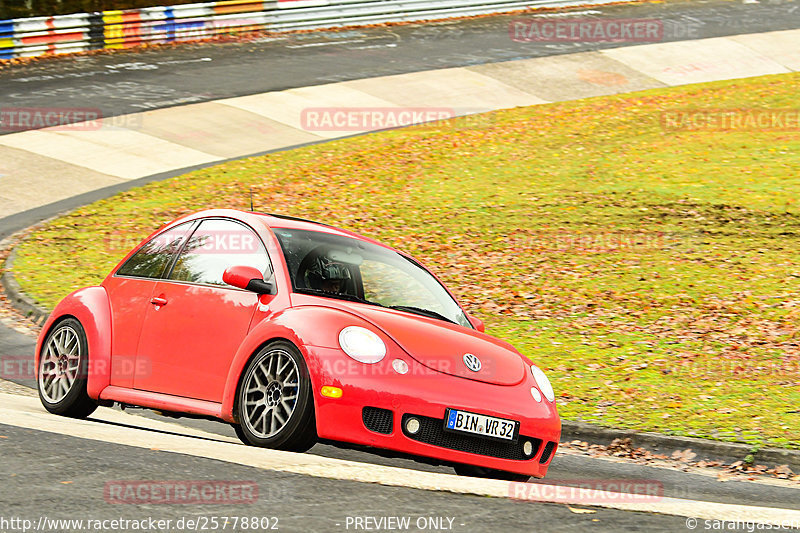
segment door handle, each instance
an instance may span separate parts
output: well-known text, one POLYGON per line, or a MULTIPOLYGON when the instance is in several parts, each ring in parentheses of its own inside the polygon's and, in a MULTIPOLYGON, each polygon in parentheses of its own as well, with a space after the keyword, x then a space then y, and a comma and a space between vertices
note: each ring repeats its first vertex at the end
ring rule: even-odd
POLYGON ((151 298, 150 303, 155 305, 158 306, 163 306, 167 304, 167 299, 162 297, 155 297, 151 298))

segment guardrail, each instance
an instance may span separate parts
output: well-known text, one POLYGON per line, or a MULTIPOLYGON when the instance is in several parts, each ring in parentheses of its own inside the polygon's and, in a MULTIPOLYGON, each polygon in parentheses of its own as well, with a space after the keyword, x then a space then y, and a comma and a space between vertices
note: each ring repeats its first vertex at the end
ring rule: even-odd
POLYGON ((270 0, 266 1, 235 0, 57 16, 0 20, 0 59, 67 53, 101 49, 128 48, 147 43, 164 43, 195 40, 223 35, 259 31, 285 31, 435 19, 496 13, 539 7, 555 7, 609 3, 616 0, 533 0, 525 1, 491 0, 270 0))

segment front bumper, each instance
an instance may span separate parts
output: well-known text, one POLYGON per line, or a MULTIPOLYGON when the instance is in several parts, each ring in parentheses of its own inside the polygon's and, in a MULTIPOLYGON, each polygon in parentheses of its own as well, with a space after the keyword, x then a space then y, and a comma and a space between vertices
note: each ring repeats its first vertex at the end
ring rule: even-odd
POLYGON ((537 403, 529 391, 536 383, 528 371, 522 382, 512 386, 501 386, 457 377, 431 370, 404 354, 389 353, 379 364, 367 365, 356 362, 337 349, 306 346, 305 350, 314 389, 317 431, 320 438, 379 448, 432 459, 445 463, 461 463, 538 477, 545 476, 559 441, 561 425, 556 406, 545 399, 537 403), (443 430, 446 408, 451 408, 520 421, 519 437, 516 442, 498 441, 443 430), (324 385, 343 389, 341 398, 324 397, 320 392, 324 385), (392 368, 393 359, 401 359, 409 365, 409 373, 401 375, 392 368), (419 421, 420 429, 413 433, 408 431, 406 423, 411 416, 419 421), (525 454, 525 441, 530 442, 530 454, 525 454))

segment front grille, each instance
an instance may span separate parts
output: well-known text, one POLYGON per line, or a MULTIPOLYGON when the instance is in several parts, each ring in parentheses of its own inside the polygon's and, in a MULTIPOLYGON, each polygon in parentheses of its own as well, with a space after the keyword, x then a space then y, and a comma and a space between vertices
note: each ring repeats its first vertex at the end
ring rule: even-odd
POLYGON ((556 443, 551 441, 546 444, 543 451, 541 458, 539 460, 540 464, 545 464, 550 458, 554 450, 556 443))
POLYGON ((362 409, 362 419, 365 427, 371 431, 384 434, 391 434, 393 427, 393 413, 391 410, 367 406, 362 409))
POLYGON ((527 460, 535 457, 542 442, 540 439, 520 436, 517 442, 502 442, 469 435, 444 431, 444 420, 416 415, 406 414, 403 418, 403 432, 409 439, 449 449, 480 455, 504 459, 519 460, 527 460), (406 429, 406 420, 411 417, 418 419, 420 423, 420 429, 414 434, 410 434, 406 429), (531 441, 534 450, 530 456, 526 456, 523 451, 523 445, 524 441, 531 441))

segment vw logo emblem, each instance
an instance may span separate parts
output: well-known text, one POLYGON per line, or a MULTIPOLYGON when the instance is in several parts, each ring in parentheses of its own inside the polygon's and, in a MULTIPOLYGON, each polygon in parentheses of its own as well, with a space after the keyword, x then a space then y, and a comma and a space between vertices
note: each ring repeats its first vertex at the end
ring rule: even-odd
POLYGON ((469 353, 465 353, 463 357, 464 363, 468 369, 474 372, 477 372, 481 370, 481 362, 479 358, 473 354, 469 353))

